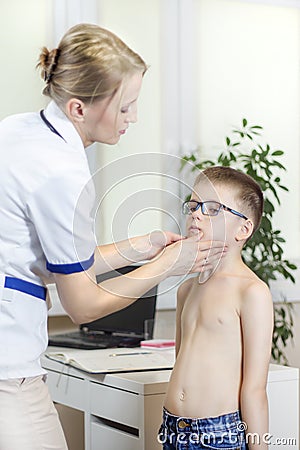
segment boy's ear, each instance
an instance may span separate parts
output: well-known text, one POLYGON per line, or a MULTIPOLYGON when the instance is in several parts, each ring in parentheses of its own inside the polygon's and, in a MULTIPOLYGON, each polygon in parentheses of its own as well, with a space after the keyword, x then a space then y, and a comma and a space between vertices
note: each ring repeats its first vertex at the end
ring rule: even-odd
POLYGON ((236 234, 235 239, 237 242, 242 241, 246 241, 252 235, 253 231, 254 225, 251 219, 248 219, 244 221, 244 222, 239 228, 236 234))

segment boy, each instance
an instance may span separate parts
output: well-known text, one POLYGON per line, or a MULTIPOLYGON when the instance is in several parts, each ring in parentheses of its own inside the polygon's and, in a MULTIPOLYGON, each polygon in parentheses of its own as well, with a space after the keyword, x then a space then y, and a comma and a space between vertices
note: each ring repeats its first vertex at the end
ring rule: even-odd
POLYGON ((190 278, 181 284, 178 290, 176 328, 176 361, 170 380, 165 400, 163 421, 158 438, 164 449, 192 450, 208 448, 219 449, 247 449, 246 432, 249 450, 268 448, 263 435, 268 433, 268 407, 266 387, 272 340, 273 322, 273 305, 269 288, 244 263, 241 256, 242 248, 259 226, 263 209, 263 196, 259 185, 249 176, 231 168, 215 166, 204 170, 196 179, 191 199, 183 204, 183 211, 187 216, 187 235, 201 233, 203 239, 221 239, 227 247, 227 254, 215 267, 204 266, 205 277, 203 282, 203 273, 197 277, 190 278))

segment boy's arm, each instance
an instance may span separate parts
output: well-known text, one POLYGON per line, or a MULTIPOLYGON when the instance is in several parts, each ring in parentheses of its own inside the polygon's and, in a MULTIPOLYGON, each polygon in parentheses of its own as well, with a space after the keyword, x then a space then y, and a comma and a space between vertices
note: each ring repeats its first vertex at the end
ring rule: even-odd
POLYGON ((249 450, 260 449, 258 450, 267 449, 268 445, 264 441, 264 436, 268 431, 268 402, 266 392, 266 387, 270 358, 272 341, 273 321, 273 307, 272 298, 268 287, 263 282, 253 284, 247 288, 241 309, 241 320, 243 343, 243 374, 241 390, 240 401, 242 420, 246 423, 247 429, 249 450))
POLYGON ((181 320, 182 312, 185 300, 191 287, 192 281, 193 283, 193 278, 189 278, 189 279, 182 283, 179 287, 177 293, 176 319, 176 335, 175 339, 176 345, 175 349, 176 351, 176 357, 178 355, 181 343, 181 320))

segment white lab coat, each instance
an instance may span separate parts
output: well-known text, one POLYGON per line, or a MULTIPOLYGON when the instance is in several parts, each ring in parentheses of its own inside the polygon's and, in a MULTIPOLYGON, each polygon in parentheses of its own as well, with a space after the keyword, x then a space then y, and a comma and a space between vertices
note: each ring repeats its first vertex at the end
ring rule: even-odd
POLYGON ((46 118, 59 133, 61 137, 49 129, 38 113, 28 113, 11 116, 0 122, 0 372, 0 379, 37 376, 44 372, 40 365, 39 359, 47 344, 47 313, 45 280, 51 281, 54 272, 63 273, 72 273, 88 269, 93 263, 96 244, 93 228, 93 210, 95 198, 94 187, 82 141, 73 125, 52 100, 45 111, 46 118))

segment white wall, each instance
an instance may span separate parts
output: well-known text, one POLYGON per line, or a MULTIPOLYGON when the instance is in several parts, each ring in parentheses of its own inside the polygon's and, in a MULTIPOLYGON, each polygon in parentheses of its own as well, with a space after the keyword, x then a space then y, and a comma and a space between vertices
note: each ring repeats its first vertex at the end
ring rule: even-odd
POLYGON ((0 29, 0 39, 1 43, 0 50, 1 65, 0 78, 1 99, 0 118, 1 119, 8 115, 13 113, 38 110, 44 106, 45 101, 41 95, 43 84, 38 72, 35 69, 40 49, 46 41, 47 21, 52 19, 47 16, 47 0, 1 0, 0 29))
POLYGON ((114 148, 99 144, 97 152, 99 168, 105 166, 105 170, 99 170, 97 178, 101 193, 99 204, 98 227, 99 242, 104 243, 124 239, 128 237, 149 232, 161 228, 161 215, 154 206, 160 204, 159 195, 161 187, 161 178, 147 173, 160 168, 156 154, 161 150, 160 142, 161 138, 160 65, 160 0, 151 0, 151 9, 148 0, 127 0, 123 2, 116 0, 100 0, 99 24, 111 30, 119 36, 135 51, 140 54, 150 67, 144 78, 143 84, 138 104, 138 124, 132 124, 126 134, 114 148), (153 156, 145 155, 154 152, 153 156), (135 157, 129 156, 136 153, 135 157), (116 178, 116 182, 110 182, 116 178))

